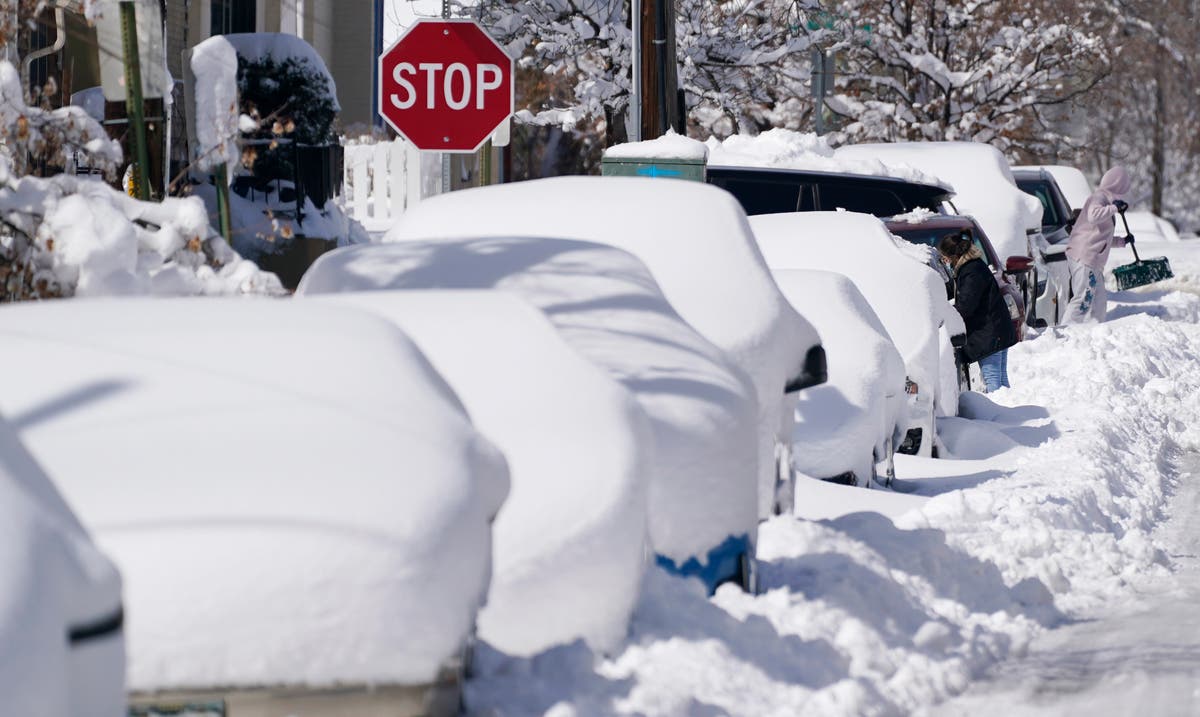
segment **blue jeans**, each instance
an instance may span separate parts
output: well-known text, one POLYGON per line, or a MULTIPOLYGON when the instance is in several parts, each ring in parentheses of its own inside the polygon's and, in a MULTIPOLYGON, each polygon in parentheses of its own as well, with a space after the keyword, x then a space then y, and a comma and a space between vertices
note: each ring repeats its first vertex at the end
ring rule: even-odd
POLYGON ((979 364, 987 392, 992 392, 1002 387, 1010 387, 1007 372, 1007 348, 979 360, 979 364))

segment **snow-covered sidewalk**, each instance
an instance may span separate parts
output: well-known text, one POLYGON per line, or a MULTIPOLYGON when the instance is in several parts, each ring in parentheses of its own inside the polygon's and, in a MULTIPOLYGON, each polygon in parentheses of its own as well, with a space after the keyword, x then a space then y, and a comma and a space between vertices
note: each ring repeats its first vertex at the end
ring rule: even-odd
POLYGON ((1166 518, 1182 452, 1200 450, 1200 283, 1200 248, 1186 244, 1146 249, 1148 256, 1169 249, 1180 278, 1167 289, 1114 295, 1108 324, 1052 330, 1011 350, 1009 363, 1015 387, 989 397, 967 395, 962 418, 945 420, 939 429, 955 460, 901 460, 896 492, 868 491, 804 482, 796 502, 802 517, 777 518, 761 526, 762 594, 750 597, 727 585, 711 600, 696 586, 658 573, 648 576, 627 642, 612 655, 596 656, 578 643, 520 661, 482 647, 467 695, 470 712, 487 715, 698 715, 903 714, 921 710, 964 691, 973 680, 998 663, 1027 655, 1032 642, 1122 596, 1134 599, 1136 585, 1171 576, 1171 560, 1153 534, 1166 518))

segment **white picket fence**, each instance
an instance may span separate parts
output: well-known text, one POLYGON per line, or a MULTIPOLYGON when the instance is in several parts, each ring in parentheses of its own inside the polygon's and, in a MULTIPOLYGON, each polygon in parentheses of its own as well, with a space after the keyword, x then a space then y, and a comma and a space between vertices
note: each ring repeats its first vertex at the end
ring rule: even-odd
POLYGON ((385 232, 405 210, 419 202, 422 196, 421 152, 407 142, 400 139, 373 144, 346 145, 344 159, 344 187, 343 194, 344 212, 359 222, 370 232, 385 232))

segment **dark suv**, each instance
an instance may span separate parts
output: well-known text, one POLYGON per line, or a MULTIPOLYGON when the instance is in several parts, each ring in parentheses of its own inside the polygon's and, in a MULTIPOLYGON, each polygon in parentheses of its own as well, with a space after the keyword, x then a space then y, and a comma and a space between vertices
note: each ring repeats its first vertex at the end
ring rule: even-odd
POLYGON ((1039 199, 1043 207, 1042 233, 1051 245, 1066 242, 1072 228, 1079 213, 1072 210, 1056 181, 1050 173, 1043 169, 1018 169, 1012 171, 1018 187, 1024 192, 1039 199))
POLYGON ((804 170, 708 166, 707 182, 725 189, 736 197, 748 215, 770 214, 803 211, 831 211, 842 210, 869 214, 886 218, 922 209, 940 213, 953 196, 953 191, 942 186, 916 183, 894 178, 804 170))

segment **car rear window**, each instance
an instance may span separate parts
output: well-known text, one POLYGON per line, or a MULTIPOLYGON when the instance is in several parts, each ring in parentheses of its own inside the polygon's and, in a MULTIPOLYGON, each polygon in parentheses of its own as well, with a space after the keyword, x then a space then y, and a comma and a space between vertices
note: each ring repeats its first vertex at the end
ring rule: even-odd
POLYGON ((871 214, 881 218, 888 218, 908 211, 904 202, 893 192, 887 189, 839 182, 822 183, 819 188, 819 204, 824 211, 846 210, 845 211, 871 214))
POLYGON ((1057 227, 1066 222, 1059 215, 1048 183, 1041 180, 1018 180, 1018 187, 1024 192, 1038 198, 1043 207, 1043 214, 1042 223, 1043 227, 1057 227))
MULTIPOLYGON (((812 209, 810 201, 801 202, 802 190, 808 189, 803 182, 757 178, 710 177, 710 182, 732 193, 742 206, 747 215, 754 215, 808 211, 812 209)), ((805 197, 810 193, 803 191, 805 197)))
MULTIPOLYGON (((924 244, 935 248, 940 239, 947 234, 956 234, 962 230, 943 228, 930 228, 917 225, 911 229, 891 230, 894 234, 907 241, 914 244, 924 244)), ((975 232, 967 230, 970 234, 975 247, 982 255, 985 261, 994 272, 999 268, 994 265, 991 255, 984 247, 975 232)))

